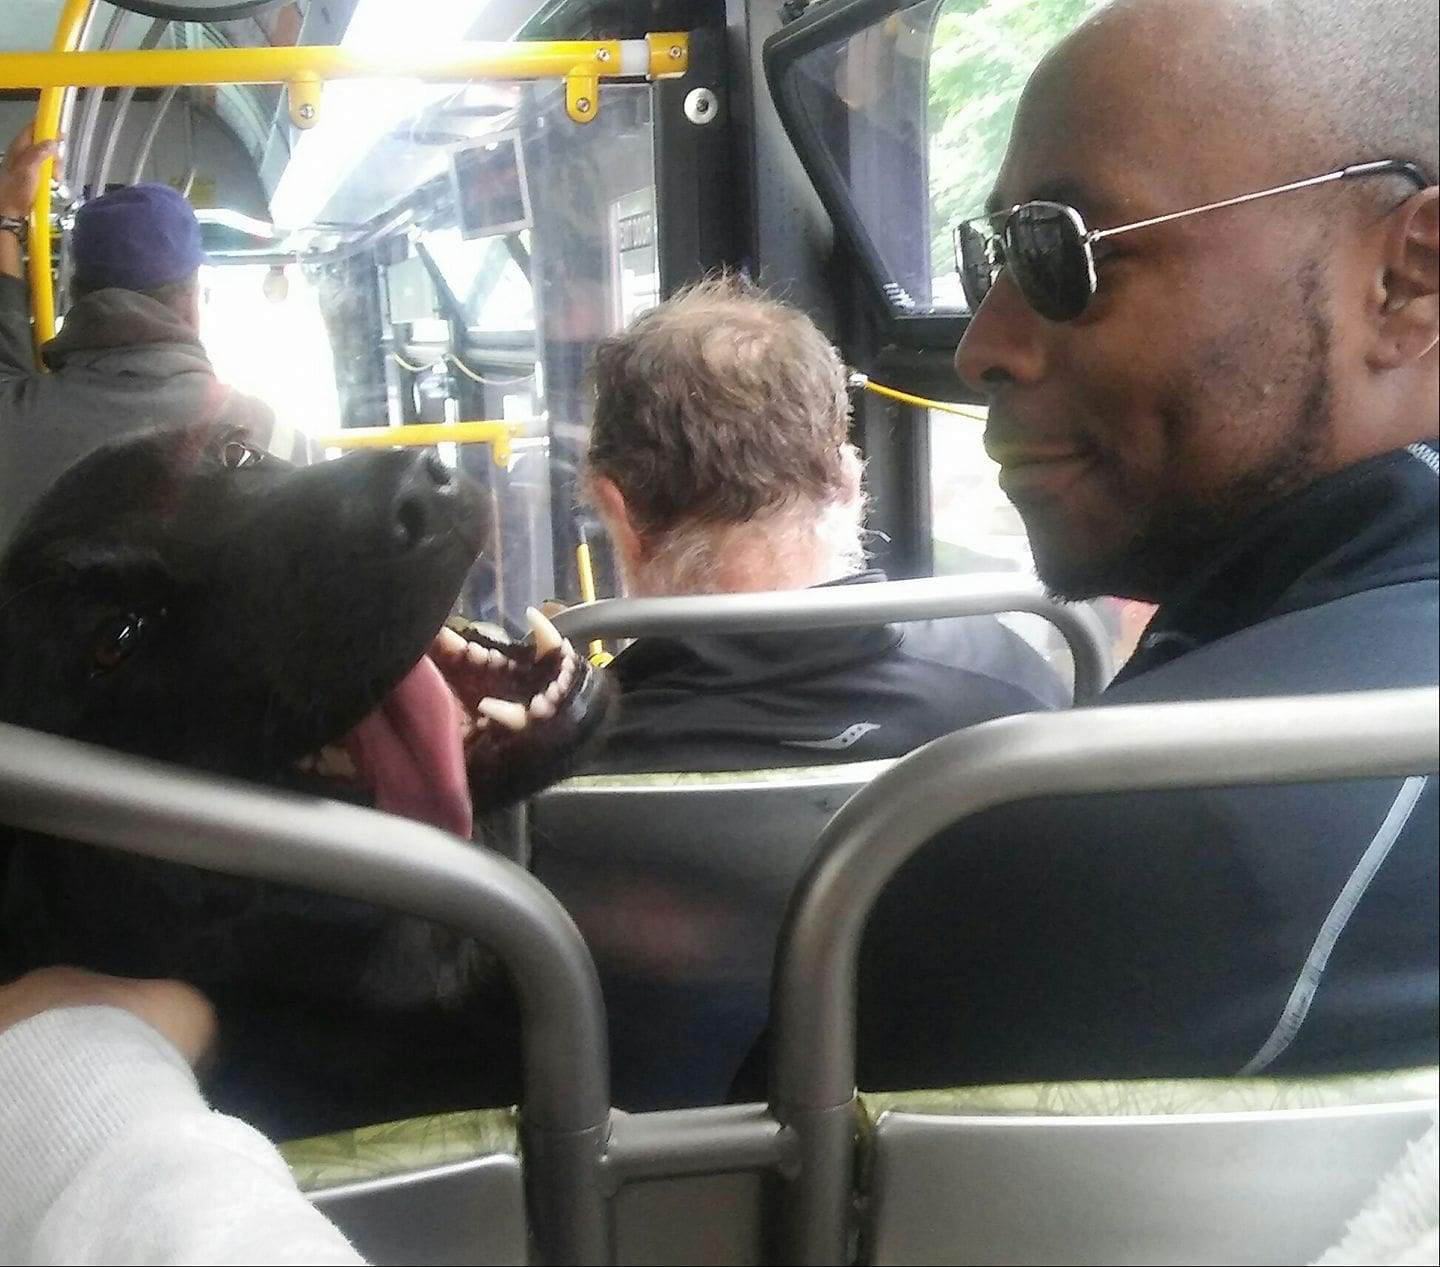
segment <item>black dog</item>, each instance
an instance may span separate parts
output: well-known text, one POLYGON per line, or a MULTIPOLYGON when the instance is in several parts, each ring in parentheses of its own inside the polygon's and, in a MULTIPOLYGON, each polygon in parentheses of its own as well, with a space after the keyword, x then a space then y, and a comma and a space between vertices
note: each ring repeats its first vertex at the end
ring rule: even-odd
MULTIPOLYGON (((541 620, 531 644, 476 639, 440 671, 427 653, 480 549, 478 494, 429 452, 377 450, 299 470, 260 452, 240 433, 199 425, 127 438, 95 452, 64 474, 23 524, 0 563, 0 720, 199 769, 374 803, 468 836, 473 808, 507 804, 562 776, 605 712, 606 684, 541 620)), ((503 1008, 484 1007, 485 954, 449 931, 348 901, 10 833, 0 930, 10 971, 64 961, 129 976, 179 976, 207 990, 221 1011, 223 1054, 213 1093, 218 1105, 285 1137, 479 1102, 488 1061, 492 1103, 514 1095, 506 1055, 514 1048, 503 1008)))

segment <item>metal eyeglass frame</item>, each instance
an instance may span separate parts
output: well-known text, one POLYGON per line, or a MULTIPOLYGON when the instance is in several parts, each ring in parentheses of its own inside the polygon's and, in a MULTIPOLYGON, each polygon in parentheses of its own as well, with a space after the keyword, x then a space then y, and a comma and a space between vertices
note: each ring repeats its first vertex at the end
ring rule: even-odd
MULTIPOLYGON (((1418 164, 1407 160, 1389 159, 1356 164, 1321 175, 1105 229, 1088 229, 1081 212, 1067 204, 1044 200, 1032 200, 995 213, 959 220, 951 230, 957 272, 973 314, 1006 265, 1004 238, 1014 216, 1029 207, 1057 208, 1072 222, 1085 263, 1089 292, 1077 313, 1059 320, 1073 320, 1085 310, 1097 292, 1098 282, 1093 248, 1096 243, 1125 233, 1322 184, 1381 174, 1402 174, 1422 191, 1432 184, 1418 164), (992 226, 999 220, 999 228, 988 227, 978 230, 991 271, 989 284, 978 298, 971 296, 967 285, 961 235, 966 226, 992 226)), ((1022 286, 1020 290, 1028 305, 1039 310, 1022 286)))

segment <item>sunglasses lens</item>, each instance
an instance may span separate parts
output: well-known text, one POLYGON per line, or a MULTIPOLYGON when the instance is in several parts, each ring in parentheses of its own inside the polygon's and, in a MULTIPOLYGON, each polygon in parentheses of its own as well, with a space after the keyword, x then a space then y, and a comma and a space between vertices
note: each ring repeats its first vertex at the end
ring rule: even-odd
POLYGON ((1008 220, 1004 236, 1006 262, 1016 283, 1029 304, 1044 317, 1058 322, 1072 319, 1082 314, 1093 294, 1093 279, 1080 225, 1065 207, 1058 204, 1038 202, 1022 205, 1008 220))
POLYGON ((994 272, 986 235, 974 224, 962 221, 955 229, 957 265, 965 298, 972 313, 977 310, 993 284, 994 272))

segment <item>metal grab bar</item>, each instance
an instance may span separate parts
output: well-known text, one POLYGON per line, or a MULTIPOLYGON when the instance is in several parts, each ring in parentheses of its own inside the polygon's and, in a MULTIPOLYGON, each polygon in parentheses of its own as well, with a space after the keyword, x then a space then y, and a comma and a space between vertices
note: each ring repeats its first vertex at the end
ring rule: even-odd
POLYGON ((0 821, 11 826, 222 873, 307 887, 430 919, 479 938, 501 958, 510 972, 521 1003, 525 1099, 522 1117, 536 1233, 550 1263, 604 1263, 610 1254, 607 1205, 602 1193, 601 1157, 609 1118, 608 1036, 598 980, 588 949, 560 903, 531 875, 486 850, 469 847, 438 829, 351 805, 264 790, 0 723, 0 821))
POLYGON ((0 88, 129 87, 271 83, 284 84, 352 78, 388 79, 399 78, 460 82, 476 79, 568 79, 579 74, 594 79, 626 77, 674 77, 686 73, 689 39, 682 33, 663 33, 632 40, 570 41, 457 42, 439 50, 368 53, 340 47, 314 45, 180 49, 25 52, 7 53, 0 69, 0 88))
POLYGON ((1113 674, 1112 659, 1097 616, 1086 606, 1059 604, 1047 596, 1038 581, 1016 574, 1000 573, 927 578, 791 591, 605 600, 573 607, 553 618, 560 631, 577 642, 614 637, 759 632, 843 627, 861 624, 915 621, 1023 611, 1042 617, 1057 628, 1071 649, 1075 668, 1075 697, 1077 702, 1094 698, 1113 674))
POLYGON ((843 1263, 853 1162, 857 959, 865 923, 881 891, 905 861, 943 829, 993 806, 1038 796, 1406 776, 1440 767, 1440 691, 1429 687, 1298 697, 1136 705, 1005 718, 937 739, 858 791, 821 834, 808 872, 791 902, 778 954, 775 982, 773 1112, 797 1136, 798 1158, 788 1210, 791 1262, 843 1263))

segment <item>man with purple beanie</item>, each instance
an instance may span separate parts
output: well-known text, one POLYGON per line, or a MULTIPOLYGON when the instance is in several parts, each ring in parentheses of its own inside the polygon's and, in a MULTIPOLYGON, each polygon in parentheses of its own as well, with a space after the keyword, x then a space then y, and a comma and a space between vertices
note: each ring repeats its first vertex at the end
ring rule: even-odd
POLYGON ((28 127, 13 143, 0 166, 0 548, 29 507, 62 470, 96 446, 122 434, 151 427, 210 419, 246 428, 257 444, 269 446, 275 431, 275 417, 267 406, 219 383, 200 340, 198 269, 205 260, 198 221, 186 200, 167 185, 147 184, 121 188, 82 204, 76 215, 70 242, 74 263, 71 302, 60 334, 41 349, 49 374, 38 371, 33 360, 29 299, 22 271, 21 242, 43 162, 54 154, 54 143, 33 144, 28 127))

